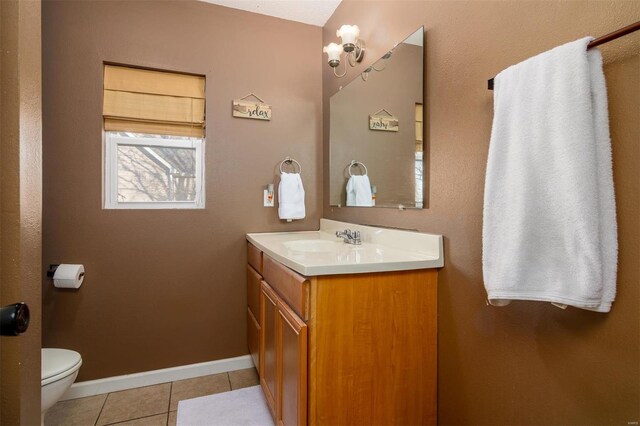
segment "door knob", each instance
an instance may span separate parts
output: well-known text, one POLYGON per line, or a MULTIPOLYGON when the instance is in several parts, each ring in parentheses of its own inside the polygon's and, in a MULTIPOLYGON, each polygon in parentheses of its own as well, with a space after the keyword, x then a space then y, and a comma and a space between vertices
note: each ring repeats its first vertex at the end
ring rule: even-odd
POLYGON ((25 332, 28 328, 30 317, 28 306, 25 303, 21 302, 2 307, 0 310, 0 335, 5 336, 17 336, 25 332))

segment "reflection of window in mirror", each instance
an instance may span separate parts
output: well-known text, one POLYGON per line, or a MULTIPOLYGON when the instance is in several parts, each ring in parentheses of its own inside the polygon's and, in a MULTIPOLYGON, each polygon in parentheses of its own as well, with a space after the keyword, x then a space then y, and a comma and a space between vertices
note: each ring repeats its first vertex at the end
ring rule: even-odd
POLYGON ((423 208, 423 105, 420 103, 416 103, 415 106, 415 183, 415 200, 417 208, 423 208))

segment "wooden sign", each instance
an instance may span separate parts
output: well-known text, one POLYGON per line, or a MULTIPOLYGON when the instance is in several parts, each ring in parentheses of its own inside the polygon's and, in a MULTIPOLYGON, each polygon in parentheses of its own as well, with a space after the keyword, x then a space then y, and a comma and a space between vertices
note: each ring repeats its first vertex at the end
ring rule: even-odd
POLYGON ((237 99, 232 101, 232 116, 239 118, 246 118, 262 120, 271 120, 271 106, 264 103, 260 98, 253 94, 251 94, 239 99, 237 99), (260 102, 245 100, 245 99, 251 96, 257 98, 260 102))
POLYGON ((376 114, 369 115, 369 126, 370 130, 387 131, 399 132, 399 120, 385 109, 382 109, 375 113, 376 114))

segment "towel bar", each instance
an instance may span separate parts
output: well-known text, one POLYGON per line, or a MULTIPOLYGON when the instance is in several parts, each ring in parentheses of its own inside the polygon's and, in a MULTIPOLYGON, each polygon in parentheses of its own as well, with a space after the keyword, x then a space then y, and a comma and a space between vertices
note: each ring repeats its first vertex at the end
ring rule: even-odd
MULTIPOLYGON (((287 157, 280 163, 279 170, 281 175, 283 172, 282 167, 285 163, 288 164, 292 165, 293 163, 297 164, 299 171, 298 173, 301 174, 302 169, 300 163, 296 160, 292 158, 288 157, 287 157)), ((295 173, 295 166, 293 166, 294 170, 295 173)))
MULTIPOLYGON (((639 21, 632 24, 605 35, 593 40, 588 44, 587 49, 589 49, 608 42, 614 40, 623 36, 634 32, 640 30, 640 21, 639 21)), ((488 79, 488 90, 494 90, 494 78, 488 79)))
POLYGON ((353 175, 351 171, 351 170, 353 167, 362 166, 364 170, 364 175, 368 175, 368 171, 366 165, 360 161, 352 160, 349 166, 348 171, 350 177, 354 176, 353 175))

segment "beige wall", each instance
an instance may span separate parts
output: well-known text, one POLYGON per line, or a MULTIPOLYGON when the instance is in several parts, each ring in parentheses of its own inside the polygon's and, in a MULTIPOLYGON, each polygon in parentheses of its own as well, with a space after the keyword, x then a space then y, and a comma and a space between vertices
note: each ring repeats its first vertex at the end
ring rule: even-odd
POLYGON ((321 28, 191 1, 45 1, 43 5, 44 133, 44 228, 43 263, 84 263, 87 275, 80 291, 59 291, 45 279, 43 305, 43 345, 79 350, 84 360, 79 381, 238 356, 246 354, 245 232, 317 229, 321 208, 321 28), (102 65, 105 61, 206 75, 206 209, 185 211, 102 210, 102 65), (307 219, 288 224, 278 221, 276 208, 262 208, 262 187, 275 180, 276 165, 288 155, 301 162, 306 193, 307 219), (231 101, 253 91, 274 108, 271 122, 231 118, 231 101))
POLYGON ((40 1, 0 1, 0 90, 0 133, 1 137, 0 162, 0 306, 24 301, 30 308, 30 326, 23 335, 16 337, 0 337, 0 425, 31 425, 40 423, 41 278, 42 194, 41 153, 42 149, 41 82, 41 6, 40 1))
MULTIPOLYGON (((346 205, 346 186, 348 179, 347 167, 351 160, 361 161, 367 166, 370 183, 377 186, 377 205, 415 205, 415 153, 416 149, 415 120, 415 103, 422 103, 422 76, 423 58, 421 46, 401 43, 394 50, 393 56, 387 61, 377 62, 376 69, 385 68, 381 72, 371 71, 364 82, 357 73, 347 71, 346 79, 351 78, 350 82, 332 97, 330 109, 331 120, 330 137, 331 142, 330 205, 346 205), (395 132, 369 130, 369 116, 384 108, 399 119, 399 130, 395 132)), ((352 171, 357 174, 363 173, 359 167, 352 171)), ((366 56, 370 62, 377 58, 366 56)))
MULTIPOLYGON (((590 34, 598 36, 640 20, 640 1, 507 2, 501 1, 344 1, 323 29, 324 43, 335 40, 335 31, 341 24, 357 24, 368 47, 368 58, 377 57, 419 25, 426 25, 426 156, 430 165, 429 210, 400 212, 387 209, 331 208, 325 190, 324 215, 329 218, 361 223, 411 228, 445 235, 445 265, 439 276, 439 329, 438 372, 439 422, 443 424, 625 424, 639 420, 640 334, 640 272, 638 268, 640 232, 640 167, 640 76, 640 32, 602 47, 609 96, 620 249, 617 299, 610 314, 601 314, 568 308, 565 312, 546 303, 516 302, 504 308, 486 306, 481 270, 481 236, 484 177, 492 115, 492 92, 487 91, 487 79, 508 66, 560 44, 590 34)), ((323 71, 324 117, 328 117, 329 98, 342 83, 325 64, 323 71)), ((324 123, 325 189, 328 185, 328 119, 324 123)))

